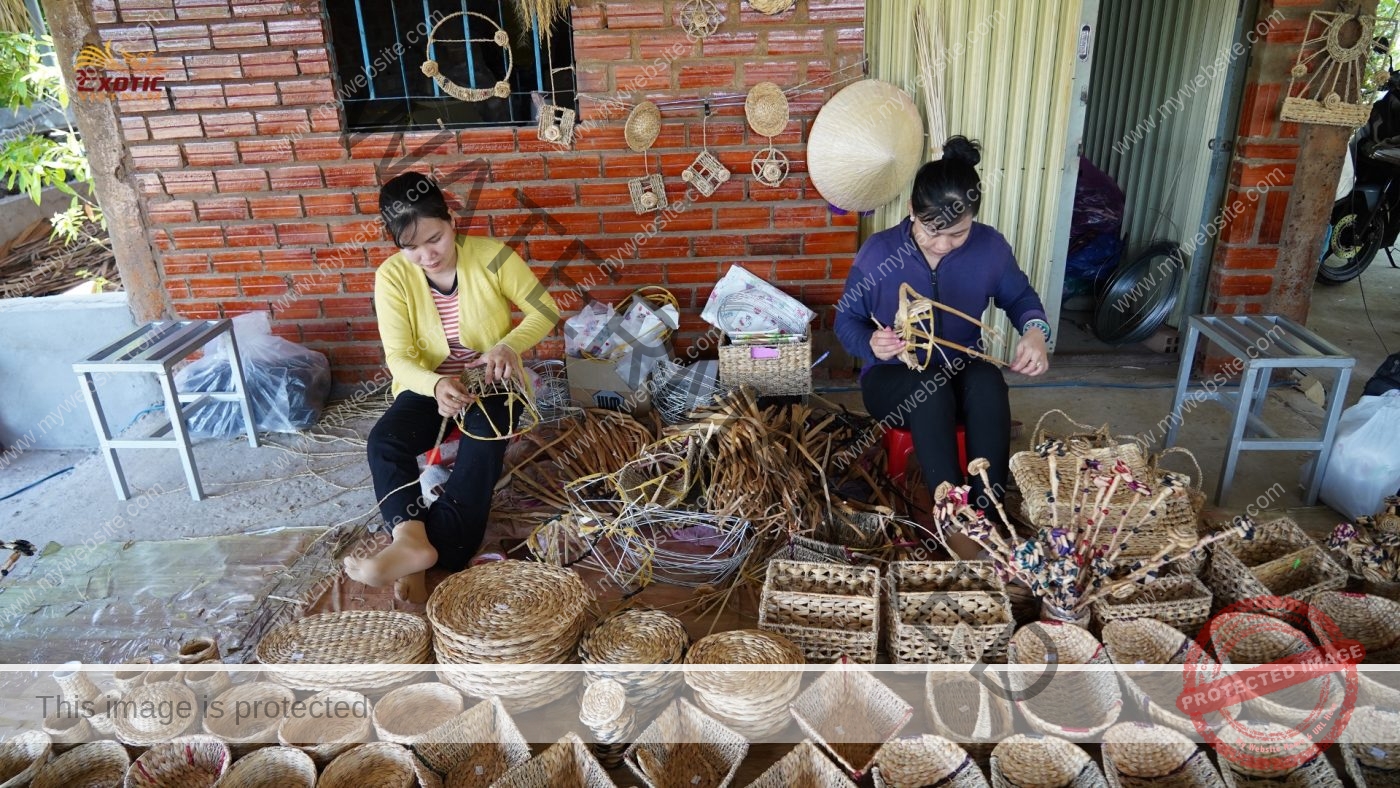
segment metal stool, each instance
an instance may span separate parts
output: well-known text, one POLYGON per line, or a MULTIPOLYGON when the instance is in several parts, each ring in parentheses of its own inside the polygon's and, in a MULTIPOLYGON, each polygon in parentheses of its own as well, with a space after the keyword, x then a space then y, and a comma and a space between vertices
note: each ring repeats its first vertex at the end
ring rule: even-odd
POLYGON ((124 449, 174 448, 179 450, 192 499, 198 501, 204 498, 189 439, 187 419, 189 413, 209 402, 239 402, 251 447, 259 446, 231 319, 201 321, 159 321, 150 323, 73 365, 86 398, 98 437, 100 449, 108 466, 119 500, 128 500, 130 494, 115 450, 124 449), (169 422, 144 438, 113 439, 96 390, 93 373, 156 373, 160 378, 169 422), (220 336, 224 339, 231 367, 234 392, 201 392, 181 394, 177 392, 172 369, 175 365, 220 336), (175 433, 173 438, 163 438, 169 432, 175 433))
POLYGON ((1202 335, 1228 352, 1234 359, 1229 368, 1242 373, 1238 395, 1217 388, 1192 391, 1192 400, 1213 400, 1234 411, 1234 419, 1215 500, 1217 506, 1228 495, 1240 451, 1310 451, 1318 454, 1307 490, 1306 505, 1315 504, 1331 450, 1354 359, 1314 333, 1286 317, 1269 315, 1199 315, 1190 317, 1183 347, 1172 409, 1163 445, 1170 448, 1181 423, 1194 354, 1202 335), (1274 369, 1328 368, 1337 370, 1327 401, 1325 423, 1321 439, 1283 439, 1260 418, 1274 369))

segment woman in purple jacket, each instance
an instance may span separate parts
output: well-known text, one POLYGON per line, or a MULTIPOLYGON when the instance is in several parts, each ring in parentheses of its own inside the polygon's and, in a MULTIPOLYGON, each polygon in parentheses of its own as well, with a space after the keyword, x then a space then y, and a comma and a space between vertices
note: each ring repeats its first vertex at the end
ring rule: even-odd
MULTIPOLYGON (((992 227, 974 221, 980 205, 981 183, 975 168, 981 158, 976 144, 958 135, 947 140, 941 160, 925 164, 916 175, 908 216, 899 225, 871 236, 858 252, 837 308, 836 333, 846 350, 864 362, 861 383, 866 409, 887 427, 906 427, 912 432, 917 457, 930 490, 945 481, 962 484, 966 471, 957 464, 956 424, 965 423, 968 457, 989 460, 988 478, 1003 498, 1008 471, 1011 420, 1007 385, 996 365, 950 349, 934 350, 924 372, 909 368, 897 358, 906 345, 892 330, 902 284, 909 283, 919 294, 972 316, 980 316, 990 300, 1006 313, 1021 333, 1010 370, 1033 377, 1048 370, 1047 343, 1051 332, 1042 303, 1018 265, 1006 239, 992 227)), ((984 343, 979 326, 941 310, 935 310, 934 335, 979 351, 984 343)), ((979 508, 990 508, 981 480, 971 479, 979 508)))

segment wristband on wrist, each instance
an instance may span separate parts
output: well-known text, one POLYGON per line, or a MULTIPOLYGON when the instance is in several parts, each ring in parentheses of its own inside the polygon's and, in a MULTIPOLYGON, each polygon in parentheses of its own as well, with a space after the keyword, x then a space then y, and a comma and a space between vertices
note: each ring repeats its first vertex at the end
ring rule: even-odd
POLYGON ((1023 336, 1033 329, 1037 329, 1043 333, 1045 340, 1048 344, 1051 338, 1051 328, 1047 321, 1040 319, 1031 319, 1025 323, 1022 329, 1023 336))

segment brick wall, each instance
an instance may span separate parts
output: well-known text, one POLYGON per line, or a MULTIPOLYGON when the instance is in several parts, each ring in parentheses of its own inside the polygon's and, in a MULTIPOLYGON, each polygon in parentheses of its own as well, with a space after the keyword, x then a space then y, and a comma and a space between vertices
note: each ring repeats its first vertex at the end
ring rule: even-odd
MULTIPOLYGON (((507 239, 551 286, 567 310, 580 306, 565 285, 579 283, 595 298, 612 302, 642 285, 664 285, 684 307, 677 350, 692 346, 706 327, 697 315, 710 289, 729 263, 742 263, 820 311, 818 330, 826 331, 857 244, 856 217, 833 215, 808 181, 803 159, 810 123, 831 89, 794 98, 790 125, 775 142, 792 160, 792 174, 780 189, 757 185, 749 174, 751 156, 767 143, 748 129, 739 106, 717 107, 708 127, 709 147, 735 175, 710 198, 696 197, 658 229, 631 209, 626 181, 643 173, 642 157, 625 147, 622 130, 627 110, 605 101, 650 98, 663 105, 663 129, 651 156, 653 172, 659 159, 673 205, 686 196, 679 175, 701 148, 701 109, 666 109, 663 102, 701 97, 741 99, 748 86, 767 80, 789 88, 859 62, 863 49, 864 0, 804 0, 787 13, 770 18, 732 0, 719 34, 691 44, 675 22, 678 0, 576 1, 573 14, 582 128, 572 150, 538 141, 533 128, 486 128, 444 132, 345 134, 323 6, 314 0, 253 3, 224 0, 94 0, 93 13, 104 39, 128 51, 153 51, 167 88, 149 95, 124 94, 117 104, 133 177, 144 202, 145 221, 172 308, 180 317, 207 318, 270 309, 277 333, 328 353, 339 383, 367 379, 383 367, 371 305, 374 267, 394 251, 377 225, 377 187, 406 169, 434 170, 460 205, 474 198, 474 209, 459 218, 460 230, 507 239), (610 255, 622 262, 598 269, 610 255)), ((563 352, 559 333, 539 348, 548 357, 563 352)), ((422 50, 411 46, 405 60, 416 68, 422 50)))
POLYGON ((1226 219, 1214 256, 1204 311, 1228 314, 1278 313, 1306 321, 1320 248, 1349 130, 1332 126, 1302 125, 1279 119, 1290 76, 1312 10, 1335 10, 1335 3, 1314 0, 1262 0, 1257 21, 1269 31, 1253 46, 1224 206, 1226 219))

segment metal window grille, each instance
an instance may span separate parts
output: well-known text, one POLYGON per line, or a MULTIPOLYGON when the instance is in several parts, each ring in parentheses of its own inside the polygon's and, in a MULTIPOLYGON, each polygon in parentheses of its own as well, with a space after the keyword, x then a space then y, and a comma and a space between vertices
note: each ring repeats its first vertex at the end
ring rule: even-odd
POLYGON ((541 106, 551 104, 576 109, 571 26, 567 15, 555 23, 548 40, 528 28, 514 0, 330 0, 328 7, 339 84, 337 90, 346 114, 347 131, 383 131, 537 124, 541 106), (506 58, 503 49, 490 40, 496 28, 464 12, 474 12, 488 17, 509 34, 513 67, 510 77, 511 96, 467 103, 444 93, 419 67, 429 56, 438 63, 441 73, 462 87, 490 88, 506 74, 506 58), (435 43, 430 53, 427 43, 428 33, 443 17, 460 12, 464 14, 444 23, 438 31, 438 38, 485 40, 471 43, 435 43))

